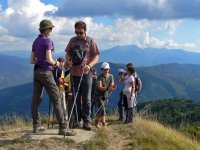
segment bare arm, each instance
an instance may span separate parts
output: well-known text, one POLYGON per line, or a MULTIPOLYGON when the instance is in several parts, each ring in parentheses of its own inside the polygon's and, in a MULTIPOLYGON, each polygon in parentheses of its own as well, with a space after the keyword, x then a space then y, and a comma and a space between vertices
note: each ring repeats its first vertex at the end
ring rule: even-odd
POLYGON ((112 92, 115 88, 114 83, 111 83, 108 90, 110 91, 108 92, 112 92))
POLYGON ((32 50, 30 58, 30 64, 35 64, 36 63, 35 58, 35 54, 32 50))
POLYGON ((53 60, 52 55, 52 51, 51 50, 47 50, 46 53, 47 62, 50 64, 59 66, 59 62, 57 60, 53 60))
POLYGON ((97 86, 100 91, 105 92, 107 89, 107 87, 104 87, 102 83, 103 82, 97 82, 97 86))
POLYGON ((99 60, 99 55, 96 55, 90 62, 89 64, 88 64, 90 68, 94 66, 99 60))
POLYGON ((99 55, 96 55, 90 62, 91 63, 87 63, 89 64, 85 65, 83 69, 84 73, 86 73, 87 74, 91 68, 92 67, 99 61, 99 55))

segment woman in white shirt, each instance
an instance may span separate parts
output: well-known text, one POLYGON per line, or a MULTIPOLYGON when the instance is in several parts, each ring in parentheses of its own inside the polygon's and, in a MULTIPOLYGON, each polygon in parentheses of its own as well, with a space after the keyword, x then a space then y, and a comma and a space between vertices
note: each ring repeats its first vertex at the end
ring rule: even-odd
POLYGON ((133 110, 135 98, 135 77, 134 79, 135 69, 132 67, 127 67, 127 74, 124 79, 125 79, 124 82, 124 86, 123 93, 126 97, 127 98, 128 110, 127 110, 125 123, 131 123, 133 120, 133 110))

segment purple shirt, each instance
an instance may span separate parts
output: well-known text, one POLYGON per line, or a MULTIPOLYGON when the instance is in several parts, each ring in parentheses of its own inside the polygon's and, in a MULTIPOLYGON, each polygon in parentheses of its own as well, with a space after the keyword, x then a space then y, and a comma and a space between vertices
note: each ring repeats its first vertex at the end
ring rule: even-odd
POLYGON ((52 65, 47 62, 46 53, 47 50, 52 50, 54 49, 54 45, 52 40, 43 34, 42 34, 38 35, 38 36, 33 43, 32 48, 32 50, 35 54, 36 64, 41 68, 48 70, 53 70, 53 65, 52 65))

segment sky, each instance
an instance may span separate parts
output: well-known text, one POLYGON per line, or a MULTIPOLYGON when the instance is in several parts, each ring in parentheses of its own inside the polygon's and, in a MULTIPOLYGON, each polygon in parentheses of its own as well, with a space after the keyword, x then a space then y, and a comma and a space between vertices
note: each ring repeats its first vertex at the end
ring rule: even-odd
POLYGON ((74 31, 74 23, 77 21, 82 20, 86 22, 87 26, 87 34, 95 39, 100 50, 100 51, 108 49, 118 45, 136 45, 142 48, 151 47, 158 48, 181 49, 194 52, 200 52, 200 0, 120 0, 110 0, 106 1, 98 0, 0 0, 0 51, 7 50, 23 50, 30 51, 34 40, 39 35, 39 24, 41 20, 48 19, 52 21, 55 26, 50 37, 54 42, 56 51, 63 51, 71 37, 75 36, 74 31))

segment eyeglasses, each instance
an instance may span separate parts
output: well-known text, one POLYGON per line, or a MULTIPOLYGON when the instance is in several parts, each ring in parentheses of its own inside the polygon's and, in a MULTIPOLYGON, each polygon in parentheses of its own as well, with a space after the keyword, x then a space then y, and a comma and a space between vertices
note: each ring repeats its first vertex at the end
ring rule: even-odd
POLYGON ((75 31, 76 34, 78 35, 78 34, 82 35, 84 33, 82 32, 75 31))

